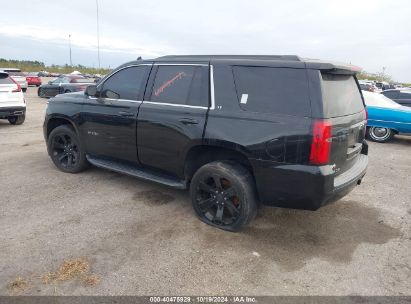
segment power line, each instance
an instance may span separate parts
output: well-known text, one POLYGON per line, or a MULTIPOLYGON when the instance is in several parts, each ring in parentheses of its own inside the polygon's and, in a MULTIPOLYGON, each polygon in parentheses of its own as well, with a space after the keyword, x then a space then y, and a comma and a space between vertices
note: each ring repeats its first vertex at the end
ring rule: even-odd
POLYGON ((73 66, 72 62, 72 58, 71 43, 71 34, 67 35, 69 36, 69 52, 70 66, 73 66))
POLYGON ((97 41, 98 59, 98 66, 99 70, 101 68, 100 59, 100 37, 99 20, 99 9, 98 0, 96 0, 96 5, 97 23, 97 41))

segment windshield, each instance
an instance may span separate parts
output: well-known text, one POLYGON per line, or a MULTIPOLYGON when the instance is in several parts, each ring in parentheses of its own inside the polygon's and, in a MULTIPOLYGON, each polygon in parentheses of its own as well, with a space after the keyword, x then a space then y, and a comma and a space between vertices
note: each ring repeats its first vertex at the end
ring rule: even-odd
POLYGON ((386 108, 397 108, 401 107, 401 105, 397 103, 383 95, 378 93, 373 93, 364 91, 363 94, 365 101, 366 105, 369 106, 379 107, 386 108))

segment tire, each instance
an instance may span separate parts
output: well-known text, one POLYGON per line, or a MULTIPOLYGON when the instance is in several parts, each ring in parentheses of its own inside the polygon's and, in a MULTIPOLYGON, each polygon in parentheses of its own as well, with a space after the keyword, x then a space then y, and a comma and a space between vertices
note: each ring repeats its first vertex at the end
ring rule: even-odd
POLYGON ((373 127, 368 127, 367 130, 367 136, 370 140, 375 142, 384 143, 389 141, 394 137, 395 133, 392 129, 387 128, 373 127))
POLYGON ((64 93, 71 93, 71 90, 65 90, 64 93))
POLYGON ((38 96, 41 98, 45 98, 46 97, 45 94, 44 89, 40 88, 38 90, 38 96))
POLYGON ((85 152, 83 148, 80 143, 79 139, 75 131, 70 126, 66 125, 61 125, 52 130, 49 136, 47 143, 48 152, 53 162, 57 168, 64 172, 71 173, 77 173, 83 171, 89 166, 86 156, 85 152))
POLYGON ((27 88, 22 88, 22 91, 25 92, 27 91, 27 88))
POLYGON ((212 226, 225 230, 234 232, 239 230, 250 222, 255 216, 257 212, 257 199, 254 181, 252 174, 244 167, 237 163, 225 161, 217 161, 202 166, 193 176, 190 187, 190 194, 194 211, 200 220, 212 226))
POLYGON ((15 125, 20 125, 24 123, 25 119, 25 114, 17 116, 14 116, 8 117, 8 120, 10 124, 15 125))

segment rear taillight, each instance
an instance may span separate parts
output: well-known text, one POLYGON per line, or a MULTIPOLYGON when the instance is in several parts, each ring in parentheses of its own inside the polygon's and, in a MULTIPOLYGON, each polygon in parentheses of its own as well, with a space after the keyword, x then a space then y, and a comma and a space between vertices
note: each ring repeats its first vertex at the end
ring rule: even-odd
POLYGON ((11 92, 21 92, 21 87, 14 79, 10 77, 10 78, 17 86, 17 88, 11 92))
POLYGON ((332 135, 332 126, 330 122, 325 120, 315 120, 313 126, 313 138, 311 146, 310 155, 310 164, 317 165, 323 165, 328 163, 330 158, 331 147, 332 135))

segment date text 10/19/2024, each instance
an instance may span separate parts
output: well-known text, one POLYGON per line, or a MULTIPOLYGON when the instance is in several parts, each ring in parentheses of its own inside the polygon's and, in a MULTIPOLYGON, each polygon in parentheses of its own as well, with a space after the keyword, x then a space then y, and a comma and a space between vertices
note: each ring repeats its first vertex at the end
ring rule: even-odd
POLYGON ((182 297, 176 296, 155 296, 149 298, 150 302, 155 303, 256 303, 258 302, 255 297, 241 296, 232 296, 228 297, 224 296, 180 296, 182 297))

